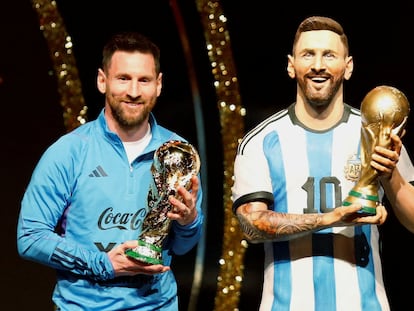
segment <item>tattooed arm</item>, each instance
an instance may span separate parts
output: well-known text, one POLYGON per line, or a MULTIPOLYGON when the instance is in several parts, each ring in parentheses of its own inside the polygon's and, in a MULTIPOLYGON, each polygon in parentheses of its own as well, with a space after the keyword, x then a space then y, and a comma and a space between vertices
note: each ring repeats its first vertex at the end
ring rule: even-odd
POLYGON ((251 202, 239 206, 236 213, 242 230, 247 240, 252 243, 259 243, 267 241, 282 241, 294 239, 328 227, 347 226, 351 226, 363 224, 381 224, 385 221, 387 214, 385 209, 382 205, 377 208, 377 214, 373 216, 362 216, 356 213, 361 208, 360 205, 355 204, 348 206, 343 206, 336 208, 331 212, 323 214, 295 214, 279 213, 269 210, 264 202, 251 202))

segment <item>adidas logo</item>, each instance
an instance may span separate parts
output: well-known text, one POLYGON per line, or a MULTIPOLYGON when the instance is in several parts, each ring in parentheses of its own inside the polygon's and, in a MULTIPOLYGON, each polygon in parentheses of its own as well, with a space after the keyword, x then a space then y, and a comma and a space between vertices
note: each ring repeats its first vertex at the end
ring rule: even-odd
POLYGON ((93 172, 89 174, 89 177, 104 177, 108 176, 107 174, 101 166, 97 166, 95 170, 91 171, 93 172))

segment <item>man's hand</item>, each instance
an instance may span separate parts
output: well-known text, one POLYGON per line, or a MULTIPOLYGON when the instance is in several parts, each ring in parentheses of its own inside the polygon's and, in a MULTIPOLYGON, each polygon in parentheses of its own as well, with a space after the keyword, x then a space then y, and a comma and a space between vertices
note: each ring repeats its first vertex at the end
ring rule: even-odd
POLYGON ((193 176, 191 179, 191 188, 188 192, 183 186, 178 187, 177 191, 178 195, 178 199, 173 196, 169 196, 169 200, 173 207, 172 209, 167 215, 170 219, 175 220, 182 225, 187 225, 191 223, 196 219, 197 215, 196 203, 199 186, 199 181, 197 176, 193 176))
POLYGON ((155 275, 153 274, 163 273, 171 269, 169 266, 165 266, 158 264, 156 265, 144 263, 129 257, 125 253, 126 250, 134 248, 138 246, 137 240, 125 242, 117 246, 107 253, 115 272, 115 277, 122 276, 130 276, 138 274, 155 275))

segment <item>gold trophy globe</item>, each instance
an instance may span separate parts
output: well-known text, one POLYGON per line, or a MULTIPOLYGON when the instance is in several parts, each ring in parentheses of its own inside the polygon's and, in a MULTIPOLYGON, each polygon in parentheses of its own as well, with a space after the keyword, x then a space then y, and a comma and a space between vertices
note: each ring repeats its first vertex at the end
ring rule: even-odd
POLYGON ((391 148, 391 133, 401 135, 406 124, 410 109, 409 103, 405 95, 396 88, 388 86, 378 86, 371 90, 364 98, 361 105, 361 148, 360 152, 361 162, 361 170, 359 179, 342 204, 346 206, 356 203, 362 204, 362 209, 358 212, 365 215, 376 215, 376 207, 380 204, 378 172, 370 164, 375 146, 381 146, 387 148, 391 148))

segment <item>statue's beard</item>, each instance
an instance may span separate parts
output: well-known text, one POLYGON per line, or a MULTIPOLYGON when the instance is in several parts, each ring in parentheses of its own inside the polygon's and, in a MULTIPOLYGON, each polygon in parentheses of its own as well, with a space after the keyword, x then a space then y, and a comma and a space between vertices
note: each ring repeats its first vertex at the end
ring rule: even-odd
POLYGON ((299 82, 299 86, 302 90, 305 96, 305 100, 314 110, 320 111, 326 109, 332 102, 342 84, 344 79, 343 77, 335 81, 334 80, 332 85, 325 92, 321 93, 315 93, 312 88, 303 82, 299 82))

